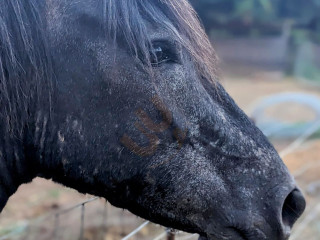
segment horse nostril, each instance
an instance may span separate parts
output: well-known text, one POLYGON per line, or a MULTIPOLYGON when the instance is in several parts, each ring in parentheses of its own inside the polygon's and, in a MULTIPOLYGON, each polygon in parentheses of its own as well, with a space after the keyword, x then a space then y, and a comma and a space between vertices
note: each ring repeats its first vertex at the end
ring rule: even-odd
POLYGON ((306 206, 306 202, 305 199, 302 194, 298 189, 295 189, 288 195, 284 203, 282 211, 282 219, 283 223, 286 227, 291 229, 293 225, 302 214, 304 211, 306 206))

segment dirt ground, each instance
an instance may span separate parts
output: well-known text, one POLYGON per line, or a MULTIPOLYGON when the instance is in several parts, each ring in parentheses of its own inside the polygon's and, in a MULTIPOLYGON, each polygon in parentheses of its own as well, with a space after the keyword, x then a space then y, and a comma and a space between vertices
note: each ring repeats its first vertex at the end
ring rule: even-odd
MULTIPOLYGON (((36 179, 30 184, 21 186, 15 195, 11 197, 7 205, 0 216, 0 237, 14 229, 23 233, 7 239, 35 239, 39 240, 52 239, 78 239, 81 234, 81 207, 61 216, 57 219, 54 215, 55 212, 81 202, 92 197, 80 194, 75 191, 42 179, 36 179), (27 229, 24 224, 32 222, 27 229), (48 218, 39 218, 47 215, 52 216, 48 218)), ((316 240, 320 239, 320 209, 319 205, 320 201, 320 140, 313 139, 293 153, 286 156, 284 160, 292 173, 296 175, 297 182, 307 197, 308 205, 306 213, 297 225, 292 239, 301 239, 316 240)), ((320 88, 304 83, 300 83, 291 79, 284 79, 279 73, 270 73, 266 74, 262 73, 245 79, 240 79, 234 76, 228 76, 222 82, 230 94, 247 113, 251 112, 252 104, 262 98, 271 94, 283 92, 305 92, 320 96, 320 88)), ((101 200, 97 200, 86 205, 84 223, 85 228, 84 237, 89 240, 115 240, 120 239, 144 221, 120 209, 116 209, 101 200)), ((152 239, 164 230, 161 226, 151 225, 143 229, 134 239, 152 239)), ((304 110, 288 109, 286 115, 296 119, 312 117, 308 111, 304 110)), ((279 150, 284 148, 289 141, 284 142, 275 142, 276 146, 279 150)), ((279 112, 283 113, 283 108, 279 112)))

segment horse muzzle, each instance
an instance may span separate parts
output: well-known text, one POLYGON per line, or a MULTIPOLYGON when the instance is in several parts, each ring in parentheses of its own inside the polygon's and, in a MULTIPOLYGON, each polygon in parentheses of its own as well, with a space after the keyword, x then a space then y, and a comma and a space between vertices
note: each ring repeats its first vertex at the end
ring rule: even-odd
POLYGON ((241 214, 237 214, 238 218, 238 224, 225 227, 222 231, 212 234, 208 233, 199 237, 199 240, 288 240, 290 236, 292 227, 304 211, 306 206, 306 202, 302 194, 299 189, 295 188, 284 198, 283 203, 273 209, 269 209, 269 213, 268 217, 262 217, 258 220, 252 222, 250 227, 245 226, 247 219, 253 218, 253 216, 244 217, 245 213, 241 214))

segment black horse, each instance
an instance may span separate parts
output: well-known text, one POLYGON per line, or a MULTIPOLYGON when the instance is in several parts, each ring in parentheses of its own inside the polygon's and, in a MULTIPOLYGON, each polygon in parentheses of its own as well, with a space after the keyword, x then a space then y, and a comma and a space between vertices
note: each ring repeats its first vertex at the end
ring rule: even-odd
POLYGON ((0 210, 4 207, 8 199, 21 184, 29 182, 37 175, 76 189, 81 192, 94 194, 106 198, 115 206, 128 209, 135 214, 165 226, 200 234, 202 239, 254 240, 258 239, 281 240, 288 239, 292 226, 305 209, 305 201, 284 164, 266 138, 237 106, 217 81, 217 58, 192 8, 185 0, 0 0, 0 130, 0 210))

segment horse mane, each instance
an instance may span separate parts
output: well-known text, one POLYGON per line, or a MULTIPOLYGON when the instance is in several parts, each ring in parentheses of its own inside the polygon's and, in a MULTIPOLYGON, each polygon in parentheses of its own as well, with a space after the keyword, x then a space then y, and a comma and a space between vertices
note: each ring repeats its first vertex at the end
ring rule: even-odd
POLYGON ((215 82, 218 72, 218 59, 212 46, 197 15, 192 7, 187 0, 104 0, 105 20, 107 23, 107 31, 116 43, 116 35, 120 34, 124 36, 130 48, 137 56, 142 53, 145 62, 149 63, 151 42, 148 36, 146 19, 150 23, 163 28, 174 35, 176 39, 189 53, 195 64, 200 76, 207 78, 210 81, 215 82))
POLYGON ((49 103, 51 98, 51 94, 49 90, 51 85, 50 74, 51 73, 50 60, 44 38, 44 32, 43 23, 40 17, 40 6, 39 1, 33 0, 2 0, 0 4, 0 104, 1 108, 0 115, 0 124, 4 124, 6 132, 16 137, 20 137, 28 119, 32 117, 32 111, 40 104, 49 103), (46 90, 46 95, 40 93, 46 90))

